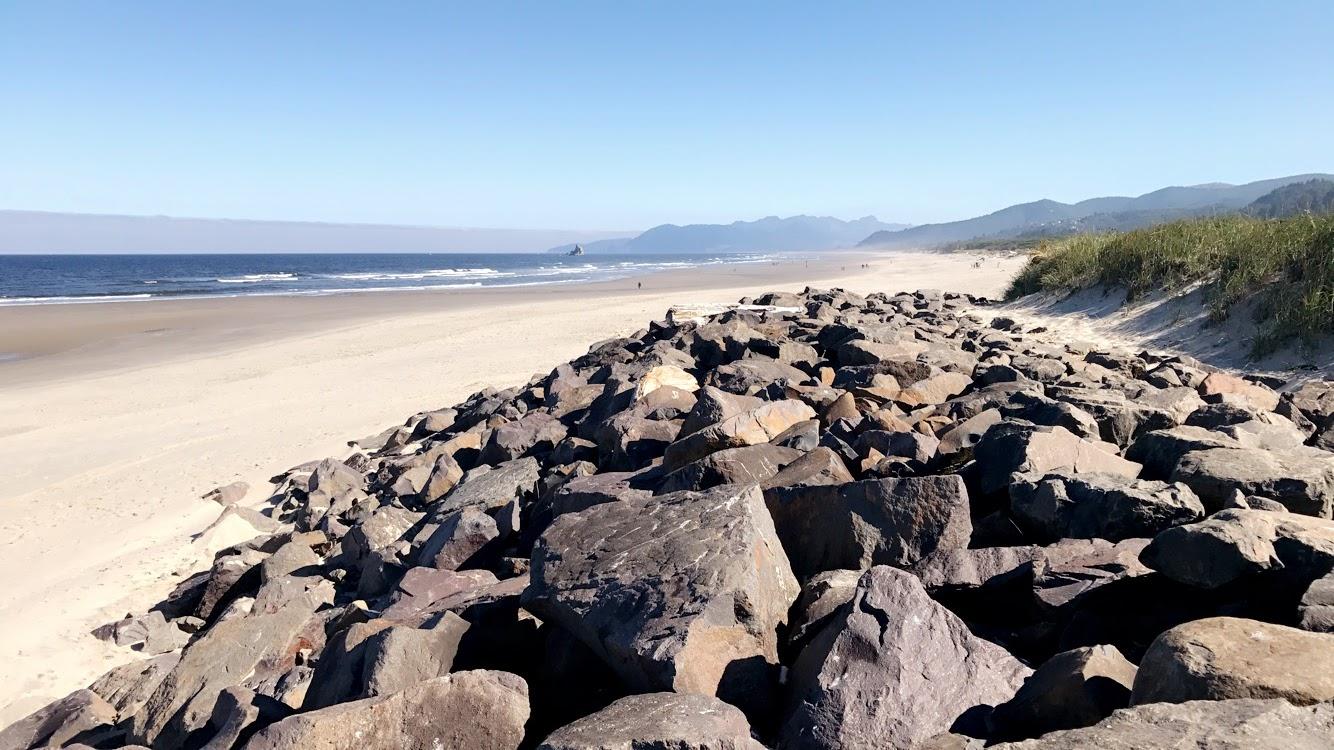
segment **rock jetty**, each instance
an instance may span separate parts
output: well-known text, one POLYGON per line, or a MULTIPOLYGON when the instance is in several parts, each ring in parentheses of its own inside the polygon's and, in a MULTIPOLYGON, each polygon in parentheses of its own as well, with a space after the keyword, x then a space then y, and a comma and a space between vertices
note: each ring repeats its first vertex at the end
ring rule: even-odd
POLYGON ((225 487, 207 497, 256 527, 255 538, 226 549, 150 611, 104 625, 93 634, 144 655, 0 732, 0 746, 242 750, 357 749, 741 750, 971 748, 1331 747, 1334 733, 1334 386, 1220 372, 1184 356, 1115 351, 1049 338, 989 312, 987 300, 929 290, 892 295, 810 289, 801 294, 769 293, 709 316, 671 315, 628 337, 611 339, 519 387, 488 390, 353 443, 352 455, 307 463, 278 475, 266 504, 241 503, 246 487, 225 487))

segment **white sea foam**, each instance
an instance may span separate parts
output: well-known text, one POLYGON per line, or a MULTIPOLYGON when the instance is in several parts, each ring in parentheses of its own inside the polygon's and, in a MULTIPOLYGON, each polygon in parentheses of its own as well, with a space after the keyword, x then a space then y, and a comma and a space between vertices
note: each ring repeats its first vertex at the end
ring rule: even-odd
POLYGON ((73 296, 27 297, 0 297, 0 306, 16 306, 50 304, 82 304, 127 301, 141 301, 153 299, 156 295, 146 294, 120 295, 73 296))
POLYGON ((515 275, 509 271, 503 273, 491 268, 468 269, 435 269, 413 272, 360 272, 337 274, 324 274, 321 278, 356 281, 379 281, 418 280, 434 278, 495 278, 515 275))
POLYGON ((262 273, 258 274, 251 274, 235 277, 226 277, 215 279, 220 283, 253 283, 271 281, 293 280, 298 278, 296 274, 290 273, 271 273, 269 274, 262 273))

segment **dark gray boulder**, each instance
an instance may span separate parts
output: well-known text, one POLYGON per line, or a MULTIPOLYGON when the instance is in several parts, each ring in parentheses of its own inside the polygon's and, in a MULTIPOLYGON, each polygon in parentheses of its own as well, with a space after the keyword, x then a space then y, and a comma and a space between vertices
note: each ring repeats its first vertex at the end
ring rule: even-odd
POLYGON ((1256 510, 1227 509, 1214 514, 1200 522, 1172 528, 1159 533, 1144 550, 1140 559, 1148 566, 1175 581, 1204 589, 1216 589, 1267 571, 1281 570, 1287 578, 1304 586, 1334 568, 1334 521, 1293 514, 1256 510))
POLYGON ((876 479, 833 485, 769 487, 764 496, 779 536, 796 575, 803 580, 823 571, 839 569, 863 570, 879 563, 908 568, 938 551, 966 548, 972 531, 968 493, 962 479, 954 475, 876 479))
POLYGON ((864 748, 909 748, 953 727, 965 713, 1006 701, 1019 687, 1031 671, 1001 647, 975 637, 961 620, 931 598, 914 575, 885 566, 874 567, 862 577, 852 600, 800 655, 790 675, 792 704, 779 738, 778 748, 839 748, 857 750, 864 748))
POLYGON ((1016 519, 1037 541, 1047 543, 1063 538, 1099 538, 1115 541, 1130 538, 1147 538, 1167 528, 1198 520, 1204 516, 1204 506, 1186 485, 1134 479, 1119 475, 1091 473, 1074 474, 1058 472, 1048 474, 1039 479, 1017 482, 1010 487, 1010 511, 1016 519))
POLYGON ((685 490, 701 490, 724 484, 761 484, 773 478, 785 466, 800 458, 804 453, 795 449, 782 447, 767 443, 718 451, 667 474, 655 492, 664 493, 685 490))
POLYGON ((544 532, 533 551, 530 584, 523 597, 524 607, 570 631, 604 659, 633 690, 667 690, 716 695, 730 701, 763 700, 776 675, 778 628, 799 592, 758 487, 723 486, 703 492, 682 492, 648 498, 632 498, 561 516, 544 532))
POLYGON ((1099 645, 1061 652, 1050 658, 1030 676, 1012 699, 996 707, 989 719, 994 735, 1015 738, 1037 737, 1051 731, 1091 726, 1107 718, 1114 710, 1128 707, 1137 669, 1114 646, 1099 645))

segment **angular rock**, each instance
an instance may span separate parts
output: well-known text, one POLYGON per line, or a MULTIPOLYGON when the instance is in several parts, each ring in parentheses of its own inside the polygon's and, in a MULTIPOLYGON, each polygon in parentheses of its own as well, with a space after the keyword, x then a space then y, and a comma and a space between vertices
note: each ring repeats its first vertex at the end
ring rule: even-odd
POLYGON ((315 593, 306 593, 271 613, 259 613, 218 622, 186 648, 178 662, 131 721, 129 735, 135 741, 155 747, 177 747, 188 733, 203 726, 211 714, 214 702, 221 691, 254 676, 257 670, 266 667, 285 672, 281 665, 293 658, 296 650, 293 646, 320 600, 315 593))
POLYGON ((1216 371, 1207 376, 1198 388, 1200 394, 1206 396, 1233 395, 1239 397, 1255 408, 1272 412, 1279 404, 1279 394, 1270 389, 1239 377, 1216 371))
POLYGON ((712 386, 705 386, 697 392, 697 401, 685 419, 680 432, 682 438, 709 426, 720 423, 745 412, 758 407, 764 403, 759 398, 732 394, 712 386))
POLYGON ((803 645, 828 622, 840 607, 851 600, 863 573, 859 570, 834 570, 816 574, 803 587, 801 593, 792 609, 793 617, 790 626, 789 643, 803 645))
POLYGON ((1140 556, 1144 563, 1174 581, 1206 589, 1215 589, 1269 570, 1282 570, 1285 576, 1303 585, 1334 569, 1334 521, 1291 514, 1256 510, 1229 509, 1216 513, 1200 522, 1168 529, 1155 536, 1140 556))
POLYGON ((1193 492, 1183 484, 1171 484, 1149 480, 1137 480, 1118 475, 1087 473, 1076 475, 1057 471, 1036 480, 1018 482, 1010 486, 1010 510, 1018 522, 1040 542, 1049 543, 1062 538, 1099 538, 1115 541, 1131 538, 1148 538, 1167 528, 1199 520, 1205 515, 1204 508, 1193 492))
POLYGON ((544 412, 528 412, 519 419, 500 426, 491 432, 490 438, 482 449, 478 460, 485 464, 498 464, 517 459, 524 456, 550 453, 558 443, 566 437, 567 429, 558 419, 544 412))
POLYGON ((458 511, 444 520, 422 543, 417 555, 418 565, 443 569, 455 570, 467 564, 493 541, 499 537, 499 529, 494 519, 473 505, 458 511))
POLYGON ((467 473, 459 483, 439 501, 429 506, 429 519, 436 523, 458 510, 469 507, 487 510, 500 508, 516 498, 522 498, 532 493, 538 482, 540 465, 534 458, 527 457, 512 461, 508 461, 486 471, 475 469, 467 473))
POLYGON ((1302 629, 1314 632, 1334 633, 1334 571, 1313 581, 1304 592, 1298 608, 1299 624, 1302 629))
POLYGON ((387 695, 407 688, 417 683, 450 673, 461 639, 470 624, 452 612, 445 612, 441 620, 430 628, 417 628, 405 626, 390 626, 371 635, 366 641, 362 682, 365 696, 387 695))
POLYGON ((907 568, 939 551, 967 548, 972 529, 968 493, 960 476, 950 475, 867 480, 836 485, 815 485, 768 488, 764 495, 778 534, 796 575, 803 580, 823 571, 840 569, 863 570, 881 563, 907 568))
POLYGON ((524 736, 524 725, 529 716, 528 689, 523 679, 510 673, 480 670, 454 673, 422 682, 396 693, 354 701, 291 716, 260 731, 244 746, 244 750, 301 750, 318 747, 327 750, 362 750, 366 748, 394 748, 398 750, 437 750, 441 748, 468 748, 472 750, 516 750, 524 736))
POLYGON ((1249 698, 1281 698, 1299 706, 1334 700, 1334 635, 1311 632, 1253 620, 1228 617, 1215 617, 1189 622, 1165 631, 1151 644, 1139 666, 1132 696, 1132 704, 1249 698))
POLYGON ((1114 711, 1128 706, 1137 668, 1113 646, 1099 645, 1061 652, 1044 662, 1023 685, 1012 699, 996 707, 989 719, 994 734, 1016 738, 1040 736, 1052 731, 1092 726, 1103 720, 1114 711))
POLYGON ((783 467, 803 456, 801 451, 765 443, 721 450, 682 467, 665 476, 657 490, 658 494, 684 490, 701 490, 724 484, 760 484, 773 478, 783 467))
POLYGON ((1293 512, 1323 518, 1330 518, 1334 500, 1334 455, 1312 449, 1313 453, 1286 452, 1282 453, 1253 448, 1216 448, 1185 453, 1176 465, 1171 478, 1191 487, 1209 507, 1220 508, 1235 490, 1247 495, 1259 495, 1276 500, 1293 512))
POLYGON ((974 456, 980 468, 978 480, 980 489, 988 495, 1008 488, 1013 473, 1044 474, 1061 471, 1077 474, 1096 472, 1134 478, 1140 471, 1140 465, 1117 456, 1105 445, 1081 439, 1062 427, 1046 427, 1014 422, 1002 422, 990 428, 974 448, 974 456))
POLYGON ((1069 605, 1077 599, 1101 587, 1118 580, 1147 574, 1151 571, 1138 558, 1150 540, 1144 539, 1127 539, 1114 544, 1101 539, 1068 539, 1037 549, 1033 564, 1033 580, 1035 595, 1039 603, 1048 608, 1055 609, 1069 605))
POLYGON ((864 574, 852 599, 799 656, 790 676, 793 703, 778 744, 778 748, 909 748, 947 730, 978 705, 995 705, 1010 698, 1031 672, 1001 647, 978 638, 954 615, 930 598, 914 575, 881 565, 864 574))
POLYGON ((580 719, 552 733, 538 746, 538 750, 764 750, 764 746, 754 739, 745 716, 740 710, 711 696, 660 692, 628 696, 620 699, 598 712, 580 719))
POLYGON ((777 629, 799 592, 758 489, 724 486, 700 493, 686 492, 600 505, 560 517, 548 528, 534 548, 530 584, 522 599, 525 607, 569 630, 606 661, 632 689, 716 694, 733 702, 762 697, 777 658, 777 629))
POLYGON ((769 402, 688 435, 669 445, 664 455, 664 466, 675 469, 720 450, 768 442, 795 424, 815 417, 815 412, 806 404, 792 399, 773 402, 769 402))
MULTIPOLYGON (((81 689, 51 703, 0 731, 0 748, 23 750, 28 748, 61 747, 68 743, 82 739, 90 739, 86 735, 105 725, 115 724, 117 717, 115 709, 90 689, 81 689)), ((119 733, 112 731, 112 736, 119 733)))

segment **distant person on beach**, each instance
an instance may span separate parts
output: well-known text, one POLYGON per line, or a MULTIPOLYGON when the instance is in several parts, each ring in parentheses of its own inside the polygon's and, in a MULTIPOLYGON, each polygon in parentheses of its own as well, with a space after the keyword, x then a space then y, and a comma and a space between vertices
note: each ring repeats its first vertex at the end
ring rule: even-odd
POLYGON ((643 290, 642 289, 642 282, 637 282, 637 289, 643 290))

